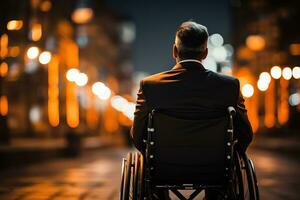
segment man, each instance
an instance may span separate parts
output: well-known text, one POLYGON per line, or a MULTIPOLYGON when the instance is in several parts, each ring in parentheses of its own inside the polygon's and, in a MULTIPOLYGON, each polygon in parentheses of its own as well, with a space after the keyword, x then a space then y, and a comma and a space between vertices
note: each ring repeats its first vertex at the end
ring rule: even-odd
MULTIPOLYGON (((251 126, 247 116, 247 110, 245 109, 244 100, 240 93, 240 85, 238 79, 213 72, 204 68, 201 63, 206 57, 208 53, 207 43, 208 39, 208 33, 206 27, 192 21, 188 21, 181 24, 178 28, 176 34, 175 43, 173 46, 173 57, 176 61, 176 65, 171 70, 147 77, 141 81, 136 104, 136 108, 132 130, 131 134, 135 145, 138 150, 143 151, 144 147, 143 140, 146 136, 147 118, 149 112, 153 109, 163 109, 165 113, 175 117, 187 119, 203 119, 216 118, 222 115, 228 106, 235 106, 237 113, 235 123, 235 136, 238 140, 238 146, 242 151, 246 150, 252 139, 253 134, 251 126)), ((206 190, 206 199, 216 199, 218 198, 214 192, 206 190)))

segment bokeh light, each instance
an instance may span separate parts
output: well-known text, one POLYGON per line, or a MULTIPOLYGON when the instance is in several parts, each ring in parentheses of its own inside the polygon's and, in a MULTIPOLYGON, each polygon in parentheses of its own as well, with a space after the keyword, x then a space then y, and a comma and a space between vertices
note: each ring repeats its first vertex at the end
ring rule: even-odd
POLYGON ((300 67, 299 66, 295 66, 292 71, 293 76, 295 79, 299 79, 300 77, 300 67))
POLYGON ((285 67, 282 71, 282 77, 287 80, 290 80, 292 77, 292 69, 288 67, 285 67))
POLYGON ((83 24, 88 22, 92 19, 93 15, 93 10, 90 8, 78 8, 73 12, 71 17, 74 22, 79 24, 83 24))
POLYGON ((300 101, 300 95, 297 93, 293 93, 295 94, 290 95, 289 99, 289 103, 291 106, 295 106, 299 105, 300 101))
POLYGON ((209 38, 210 41, 213 46, 218 47, 222 46, 224 42, 224 40, 222 36, 220 34, 216 33, 216 34, 211 35, 209 38))
POLYGON ((220 47, 218 47, 214 48, 212 54, 215 59, 217 62, 221 62, 225 61, 227 56, 227 52, 225 48, 222 46, 220 47))
POLYGON ((251 50, 256 51, 260 51, 264 49, 265 45, 265 40, 262 36, 258 35, 251 35, 247 37, 246 42, 247 47, 251 50))
POLYGON ((41 53, 39 57, 39 62, 42 64, 48 64, 50 61, 52 56, 50 52, 49 51, 45 51, 41 53))
POLYGON ((30 47, 27 51, 27 57, 30 59, 34 59, 38 57, 39 53, 39 51, 38 47, 32 46, 34 47, 30 47))
POLYGON ((78 69, 72 68, 68 70, 66 74, 66 77, 68 81, 75 82, 76 79, 79 73, 80 73, 78 69))
POLYGON ((267 72, 263 72, 259 75, 259 79, 260 79, 269 84, 271 80, 271 77, 269 73, 267 72))
POLYGON ((275 79, 279 79, 281 76, 282 71, 280 67, 278 66, 273 66, 271 69, 271 76, 275 79))
POLYGON ((7 29, 10 30, 20 30, 23 26, 23 21, 21 20, 12 20, 8 22, 7 25, 7 29))
POLYGON ((106 100, 110 97, 111 93, 111 91, 107 86, 106 87, 104 83, 100 82, 97 82, 92 85, 92 92, 96 95, 102 100, 106 100))
POLYGON ((87 84, 88 80, 88 76, 84 73, 80 73, 76 76, 75 83, 79 86, 85 86, 87 84))
POLYGON ((269 82, 267 82, 267 81, 263 79, 259 79, 257 83, 257 86, 260 91, 266 91, 267 90, 269 86, 269 82))
POLYGON ((250 84, 249 83, 245 84, 242 88, 242 95, 247 98, 249 98, 253 96, 254 92, 254 87, 250 84))

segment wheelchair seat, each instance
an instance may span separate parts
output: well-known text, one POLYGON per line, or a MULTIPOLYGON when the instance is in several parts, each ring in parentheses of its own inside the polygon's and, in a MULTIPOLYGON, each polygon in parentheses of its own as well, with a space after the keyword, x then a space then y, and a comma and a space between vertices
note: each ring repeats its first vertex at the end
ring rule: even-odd
POLYGON ((181 119, 167 115, 162 112, 155 110, 149 113, 148 122, 147 135, 145 141, 146 147, 145 152, 139 152, 129 153, 126 159, 123 159, 122 170, 122 177, 120 193, 120 199, 124 200, 131 199, 154 199, 153 194, 154 188, 162 188, 172 191, 179 199, 193 199, 204 189, 214 189, 220 192, 224 199, 241 200, 248 199, 255 200, 259 199, 258 189, 254 169, 252 164, 244 152, 238 152, 235 148, 235 142, 233 136, 233 120, 235 113, 234 107, 229 107, 224 112, 224 116, 214 119, 189 120, 185 119, 181 119), (249 193, 247 198, 245 194, 244 182, 242 174, 244 168, 247 174, 248 189, 249 193), (186 198, 177 190, 195 190, 188 198, 186 198))
POLYGON ((226 117, 216 119, 202 120, 189 120, 179 119, 157 112, 153 118, 153 125, 154 131, 152 135, 152 154, 151 163, 153 167, 152 180, 157 183, 174 184, 182 183, 191 184, 223 184, 225 181, 225 143, 228 139, 225 139, 228 120, 226 117))

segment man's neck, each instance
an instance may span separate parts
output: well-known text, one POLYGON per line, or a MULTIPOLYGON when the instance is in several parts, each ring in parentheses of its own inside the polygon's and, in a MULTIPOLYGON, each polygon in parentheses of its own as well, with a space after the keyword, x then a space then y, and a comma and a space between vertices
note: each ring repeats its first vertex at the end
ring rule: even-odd
POLYGON ((188 62, 194 62, 202 64, 203 63, 199 60, 195 59, 185 59, 177 61, 177 64, 180 64, 188 62))

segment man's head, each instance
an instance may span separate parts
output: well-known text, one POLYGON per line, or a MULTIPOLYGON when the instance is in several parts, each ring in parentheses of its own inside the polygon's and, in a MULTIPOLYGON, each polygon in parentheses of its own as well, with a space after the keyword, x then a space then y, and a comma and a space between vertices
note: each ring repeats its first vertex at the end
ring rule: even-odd
POLYGON ((175 58, 178 63, 180 60, 189 59, 196 59, 201 61, 202 60, 206 58, 208 51, 207 47, 208 33, 207 28, 204 26, 192 21, 186 21, 188 22, 183 22, 178 28, 176 32, 175 45, 174 43, 173 50, 173 54, 174 60, 175 58))

